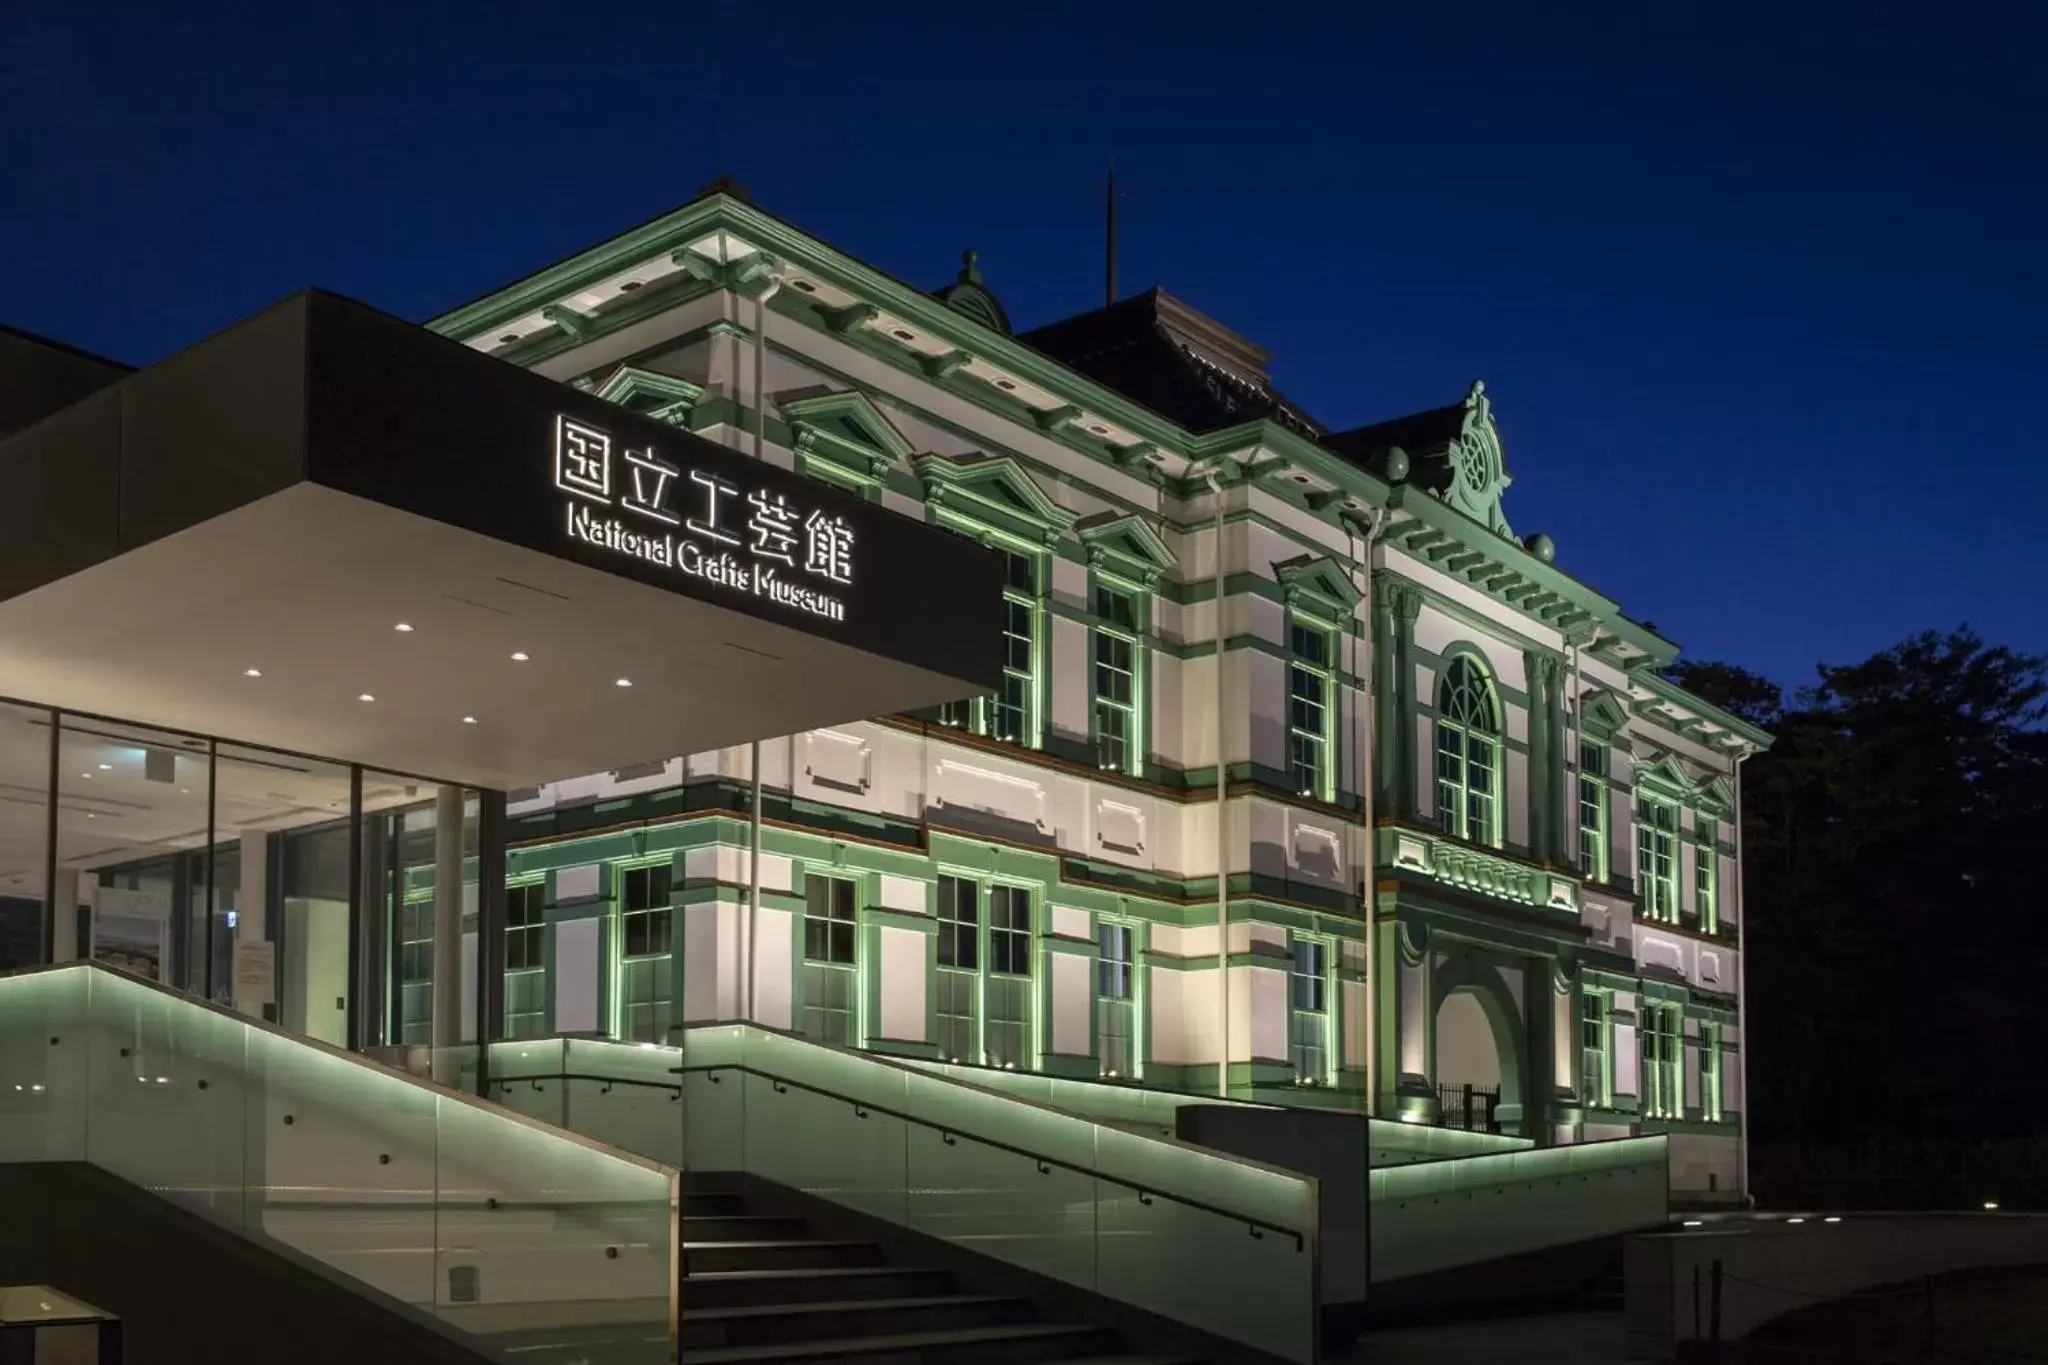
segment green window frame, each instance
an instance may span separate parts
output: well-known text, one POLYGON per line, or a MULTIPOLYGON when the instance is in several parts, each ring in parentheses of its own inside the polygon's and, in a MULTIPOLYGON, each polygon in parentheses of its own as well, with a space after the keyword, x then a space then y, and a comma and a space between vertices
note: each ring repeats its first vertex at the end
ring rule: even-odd
POLYGON ((1718 876, 1718 820, 1695 812, 1694 903, 1698 926, 1703 933, 1715 934, 1719 929, 1718 876))
POLYGON ((1682 1117, 1683 1101, 1679 1063, 1682 1026, 1681 1007, 1673 1003, 1645 1001, 1639 1004, 1639 1043, 1642 1070, 1641 1111, 1646 1118, 1673 1119, 1682 1117))
POLYGON ((1649 919, 1675 924, 1679 917, 1678 856, 1678 808, 1675 803, 1644 794, 1639 801, 1637 827, 1638 892, 1644 913, 1649 919))
POLYGON ((803 931, 803 1034, 818 1042, 846 1048, 862 1045, 859 1015, 859 934, 856 881, 849 877, 806 871, 804 878, 805 909, 803 931))
POLYGON ((1723 1122, 1725 1117, 1725 1108, 1722 1097, 1723 1060, 1722 1050, 1723 1027, 1719 1022, 1702 1022, 1700 1026, 1700 1077, 1701 1117, 1704 1122, 1723 1122))
POLYGON ((958 1064, 980 1062, 979 1010, 980 940, 980 884, 965 878, 941 875, 936 883, 936 931, 935 1038, 941 1059, 958 1064))
POLYGON ((1326 1086, 1332 1083, 1336 1063, 1332 1046, 1334 989, 1331 977, 1334 954, 1331 939, 1295 934, 1290 939, 1290 1058, 1297 1084, 1305 1086, 1326 1086))
POLYGON ((1581 1100, 1588 1107, 1611 1108, 1613 1103, 1613 1004, 1611 993, 1591 988, 1582 991, 1580 1004, 1581 1100))
POLYGON ((1142 1079, 1143 1051, 1139 1043, 1139 1014, 1138 997, 1141 974, 1137 958, 1140 926, 1134 921, 1100 918, 1097 922, 1097 1054, 1100 1073, 1108 1079, 1142 1079))
POLYGON ((1579 745, 1577 791, 1579 844, 1578 861, 1580 871, 1588 881, 1606 883, 1611 875, 1609 827, 1611 815, 1607 747, 1582 739, 1579 745))
POLYGON ((615 866, 614 1036, 623 1041, 667 1044, 674 1021, 671 961, 673 922, 673 866, 667 861, 615 866))
POLYGON ((1035 1010, 1035 890, 1001 881, 987 884, 970 877, 942 873, 937 883, 937 1041, 944 1059, 1011 1070, 1038 1069, 1035 1010))
POLYGON ((942 705, 936 714, 942 724, 1034 749, 1041 747, 1044 664, 1044 584, 1046 569, 1044 553, 990 532, 962 531, 993 546, 1003 557, 1003 590, 1000 605, 1004 650, 1002 679, 995 693, 942 705))
POLYGON ((1501 710, 1489 672, 1468 654, 1449 660, 1438 680, 1435 732, 1437 812, 1439 826, 1450 835, 1481 846, 1501 846, 1501 710))
POLYGON ((1288 614, 1287 711, 1288 764, 1291 782, 1297 794, 1325 801, 1334 800, 1334 741, 1336 630, 1330 623, 1296 610, 1288 614))
POLYGON ((546 881, 538 879, 507 885, 504 943, 503 1036, 509 1040, 536 1038, 546 1034, 547 982, 545 955, 546 881))
POLYGON ((1097 765, 1103 770, 1142 775, 1146 748, 1147 646, 1145 595, 1135 586, 1098 573, 1090 593, 1093 619, 1091 650, 1091 723, 1097 765))

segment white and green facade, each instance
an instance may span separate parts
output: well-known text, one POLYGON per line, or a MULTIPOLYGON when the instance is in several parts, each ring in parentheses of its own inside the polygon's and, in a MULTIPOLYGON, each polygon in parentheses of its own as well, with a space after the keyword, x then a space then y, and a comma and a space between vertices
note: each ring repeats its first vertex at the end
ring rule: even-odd
POLYGON ((759 744, 685 755, 509 794, 506 1030, 512 1036, 589 1032, 655 1042, 692 1023, 742 1018, 877 1052, 1435 1121, 1462 1086, 1497 1092, 1501 1126, 1547 1143, 1669 1132, 1675 1186, 1699 1197, 1738 1195, 1745 1039, 1740 1011, 1742 890, 1734 792, 1739 761, 1767 738, 1660 678, 1678 648, 1554 565, 1548 537, 1513 538, 1501 510, 1508 479, 1487 393, 1354 433, 1328 431, 1272 394, 1257 350, 1163 294, 1019 338, 973 266, 936 294, 902 284, 723 191, 715 193, 435 321, 445 336, 663 420, 1003 550, 1006 665, 1002 690, 916 716, 883 716, 759 744))

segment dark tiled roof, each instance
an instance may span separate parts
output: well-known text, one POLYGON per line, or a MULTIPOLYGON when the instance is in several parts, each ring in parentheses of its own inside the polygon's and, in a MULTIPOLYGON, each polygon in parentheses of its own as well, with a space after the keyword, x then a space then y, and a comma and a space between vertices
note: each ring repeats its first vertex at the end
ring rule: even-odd
POLYGON ((1280 423, 1314 440, 1321 435, 1321 427, 1272 388, 1265 370, 1269 354, 1159 289, 1154 290, 1020 334, 1018 340, 1191 431, 1204 432, 1262 418, 1280 423))
POLYGON ((1324 446, 1356 462, 1363 463, 1382 455, 1391 447, 1399 446, 1413 457, 1436 452, 1460 437, 1467 408, 1460 402, 1328 435, 1323 440, 1324 446))

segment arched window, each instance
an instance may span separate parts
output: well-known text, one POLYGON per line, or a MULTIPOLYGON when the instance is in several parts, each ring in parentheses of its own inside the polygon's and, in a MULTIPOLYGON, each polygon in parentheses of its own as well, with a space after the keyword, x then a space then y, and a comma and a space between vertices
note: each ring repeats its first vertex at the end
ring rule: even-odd
POLYGON ((1440 676, 1437 695, 1436 748, 1437 809, 1441 827, 1449 834, 1477 843, 1499 846, 1500 711, 1492 682, 1482 668, 1468 656, 1452 660, 1440 676))

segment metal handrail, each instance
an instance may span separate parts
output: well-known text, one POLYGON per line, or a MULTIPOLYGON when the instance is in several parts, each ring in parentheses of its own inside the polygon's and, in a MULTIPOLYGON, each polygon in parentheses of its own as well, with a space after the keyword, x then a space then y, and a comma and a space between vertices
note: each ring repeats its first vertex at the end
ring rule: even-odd
MULTIPOLYGON (((1147 1205, 1155 1197, 1164 1197, 1177 1204, 1246 1223, 1256 1238, 1269 1231, 1295 1240, 1297 1251, 1306 1251, 1307 1235, 1301 1230, 1115 1176, 1065 1160, 978 1135, 963 1128, 943 1124, 805 1082, 788 1079, 742 1063, 715 1063, 702 1066, 668 1068, 669 1074, 679 1076, 730 1071, 766 1079, 779 1094, 793 1087, 849 1105, 860 1119, 876 1112, 936 1131, 949 1146, 956 1136, 1039 1163, 1042 1175, 1049 1166, 1056 1166, 1132 1190, 1147 1205)), ((509 1091, 512 1086, 524 1083, 537 1087, 541 1081, 581 1082, 658 1089, 680 1096, 682 1084, 566 1072, 508 1078, 493 1082, 509 1091)))

